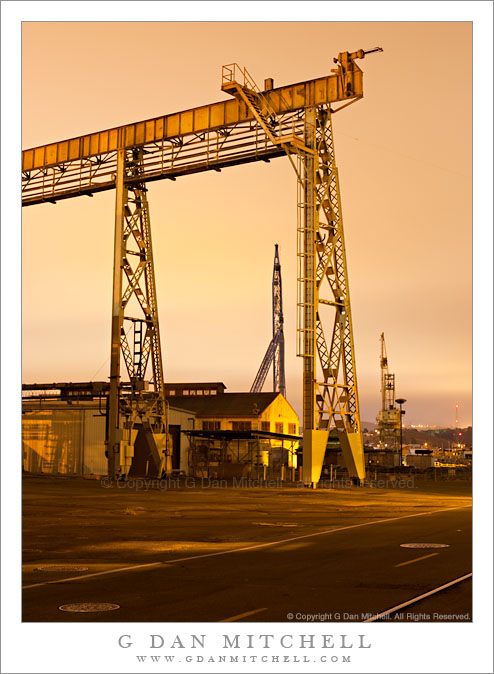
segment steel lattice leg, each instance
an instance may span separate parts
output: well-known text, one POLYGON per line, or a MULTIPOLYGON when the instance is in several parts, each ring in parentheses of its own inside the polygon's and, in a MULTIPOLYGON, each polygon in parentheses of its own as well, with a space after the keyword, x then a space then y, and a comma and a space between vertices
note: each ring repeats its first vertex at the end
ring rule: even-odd
POLYGON ((134 447, 138 432, 141 438, 139 446, 146 458, 135 466, 135 470, 159 477, 167 465, 166 409, 164 395, 163 374, 148 201, 145 186, 137 182, 127 187, 125 177, 139 175, 142 159, 139 150, 130 151, 120 150, 117 159, 113 289, 110 382, 110 393, 108 409, 108 470, 111 477, 127 476, 134 463, 134 447), (120 371, 122 354, 130 382, 121 382, 120 371), (149 383, 145 378, 149 359, 152 365, 152 377, 149 383), (141 312, 138 317, 129 315, 131 310, 141 312), (133 331, 133 339, 128 339, 129 331, 133 331))
POLYGON ((306 484, 315 485, 320 477, 329 432, 335 428, 339 439, 347 468, 351 477, 363 480, 365 473, 360 422, 348 280, 338 177, 335 161, 331 114, 327 107, 307 109, 305 124, 305 145, 316 150, 315 154, 305 153, 299 157, 299 206, 298 241, 299 275, 298 311, 299 354, 304 360, 303 372, 304 480, 306 484), (334 320, 330 342, 327 341, 323 313, 324 307, 333 308, 334 320))

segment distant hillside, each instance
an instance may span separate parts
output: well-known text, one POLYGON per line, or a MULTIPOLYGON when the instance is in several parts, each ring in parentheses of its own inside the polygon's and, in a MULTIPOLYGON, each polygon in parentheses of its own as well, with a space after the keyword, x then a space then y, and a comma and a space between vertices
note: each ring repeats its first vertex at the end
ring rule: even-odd
POLYGON ((451 443, 460 443, 468 446, 472 446, 472 426, 467 428, 453 429, 449 428, 443 429, 426 429, 422 430, 407 428, 403 428, 403 434, 404 442, 410 444, 423 444, 426 442, 433 444, 437 444, 441 441, 445 441, 451 443))
MULTIPOLYGON (((432 445, 451 444, 460 443, 468 446, 472 446, 472 427, 456 429, 449 428, 425 429, 420 429, 403 427, 403 442, 406 444, 423 444, 428 443, 432 445)), ((363 432, 373 432, 377 425, 376 423, 361 421, 361 427, 363 432)))

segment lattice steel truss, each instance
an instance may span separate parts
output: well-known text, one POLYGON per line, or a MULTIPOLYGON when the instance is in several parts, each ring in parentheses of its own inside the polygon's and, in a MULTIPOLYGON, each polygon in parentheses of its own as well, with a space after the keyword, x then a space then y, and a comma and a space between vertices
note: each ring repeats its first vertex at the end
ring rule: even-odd
POLYGON ((335 317, 329 353, 324 333, 320 310, 316 310, 316 344, 324 379, 318 386, 317 396, 318 428, 325 428, 334 420, 335 426, 350 432, 359 432, 359 413, 349 289, 338 176, 335 159, 331 113, 328 108, 319 108, 317 119, 316 145, 320 162, 316 174, 316 207, 318 215, 318 231, 316 235, 317 266, 316 283, 319 304, 335 307, 335 317), (326 290, 331 290, 332 297, 323 297, 325 280, 326 290))
POLYGON ((110 474, 115 477, 122 473, 127 473, 132 463, 120 454, 129 447, 129 460, 134 456, 133 447, 135 439, 132 435, 136 423, 142 431, 153 465, 147 468, 147 473, 160 476, 166 461, 167 452, 166 431, 166 416, 161 348, 147 189, 143 183, 133 182, 129 185, 124 180, 142 175, 143 151, 136 149, 118 151, 116 181, 116 204, 111 373, 110 380, 109 417, 112 422, 109 429, 109 450, 110 474), (120 354, 122 354, 130 382, 124 394, 120 382, 120 354), (152 378, 146 381, 149 360, 151 360, 152 378), (156 439, 164 436, 163 448, 159 448, 156 439), (136 311, 141 314, 137 317, 129 314, 136 311))
MULTIPOLYGON (((338 175, 335 159, 331 109, 328 105, 306 110, 305 144, 317 154, 298 153, 298 355, 304 359, 303 375, 304 379, 304 445, 315 445, 307 450, 315 474, 319 472, 324 458, 323 450, 331 427, 337 430, 351 477, 364 478, 363 446, 361 435, 349 290, 338 175), (332 309, 334 316, 333 324, 323 316, 324 309, 332 309)), ((306 474, 306 482, 314 482, 313 476, 306 474)))
MULTIPOLYGON (((126 185, 164 179, 174 180, 178 177, 210 170, 220 170, 227 167, 261 160, 268 161, 273 158, 286 155, 282 145, 273 145, 264 129, 254 119, 218 129, 204 131, 200 133, 185 134, 172 138, 142 144, 141 175, 125 175, 126 185)), ((105 144, 99 137, 93 155, 64 161, 56 164, 22 171, 22 205, 32 205, 45 202, 54 203, 60 200, 81 195, 91 196, 96 193, 114 189, 117 164, 117 151, 108 152, 99 150, 105 144)), ((282 138, 288 140, 301 133, 303 126, 303 111, 298 110, 279 115, 276 129, 282 138)))

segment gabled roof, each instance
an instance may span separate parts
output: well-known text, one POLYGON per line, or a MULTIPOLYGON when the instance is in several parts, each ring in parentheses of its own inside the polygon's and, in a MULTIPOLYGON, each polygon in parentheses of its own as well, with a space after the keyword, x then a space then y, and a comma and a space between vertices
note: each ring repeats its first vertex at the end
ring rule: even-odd
POLYGON ((266 392, 264 393, 225 393, 218 396, 168 396, 167 399, 172 407, 178 407, 192 411, 199 415, 204 415, 213 416, 217 415, 228 416, 257 416, 261 413, 274 401, 277 396, 282 395, 278 392, 266 392))

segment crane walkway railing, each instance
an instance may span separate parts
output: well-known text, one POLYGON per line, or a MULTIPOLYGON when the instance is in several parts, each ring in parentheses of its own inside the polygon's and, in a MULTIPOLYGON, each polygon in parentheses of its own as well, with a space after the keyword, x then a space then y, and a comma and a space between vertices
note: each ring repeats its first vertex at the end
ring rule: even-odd
MULTIPOLYGON (((279 117, 269 101, 269 91, 262 92, 247 70, 235 63, 222 66, 222 84, 221 89, 244 102, 273 144, 281 145, 287 153, 301 151, 311 152, 305 145, 300 131, 300 127, 293 118, 289 120, 284 116, 279 117)), ((288 108, 288 102, 283 100, 281 95, 280 102, 288 108)))

